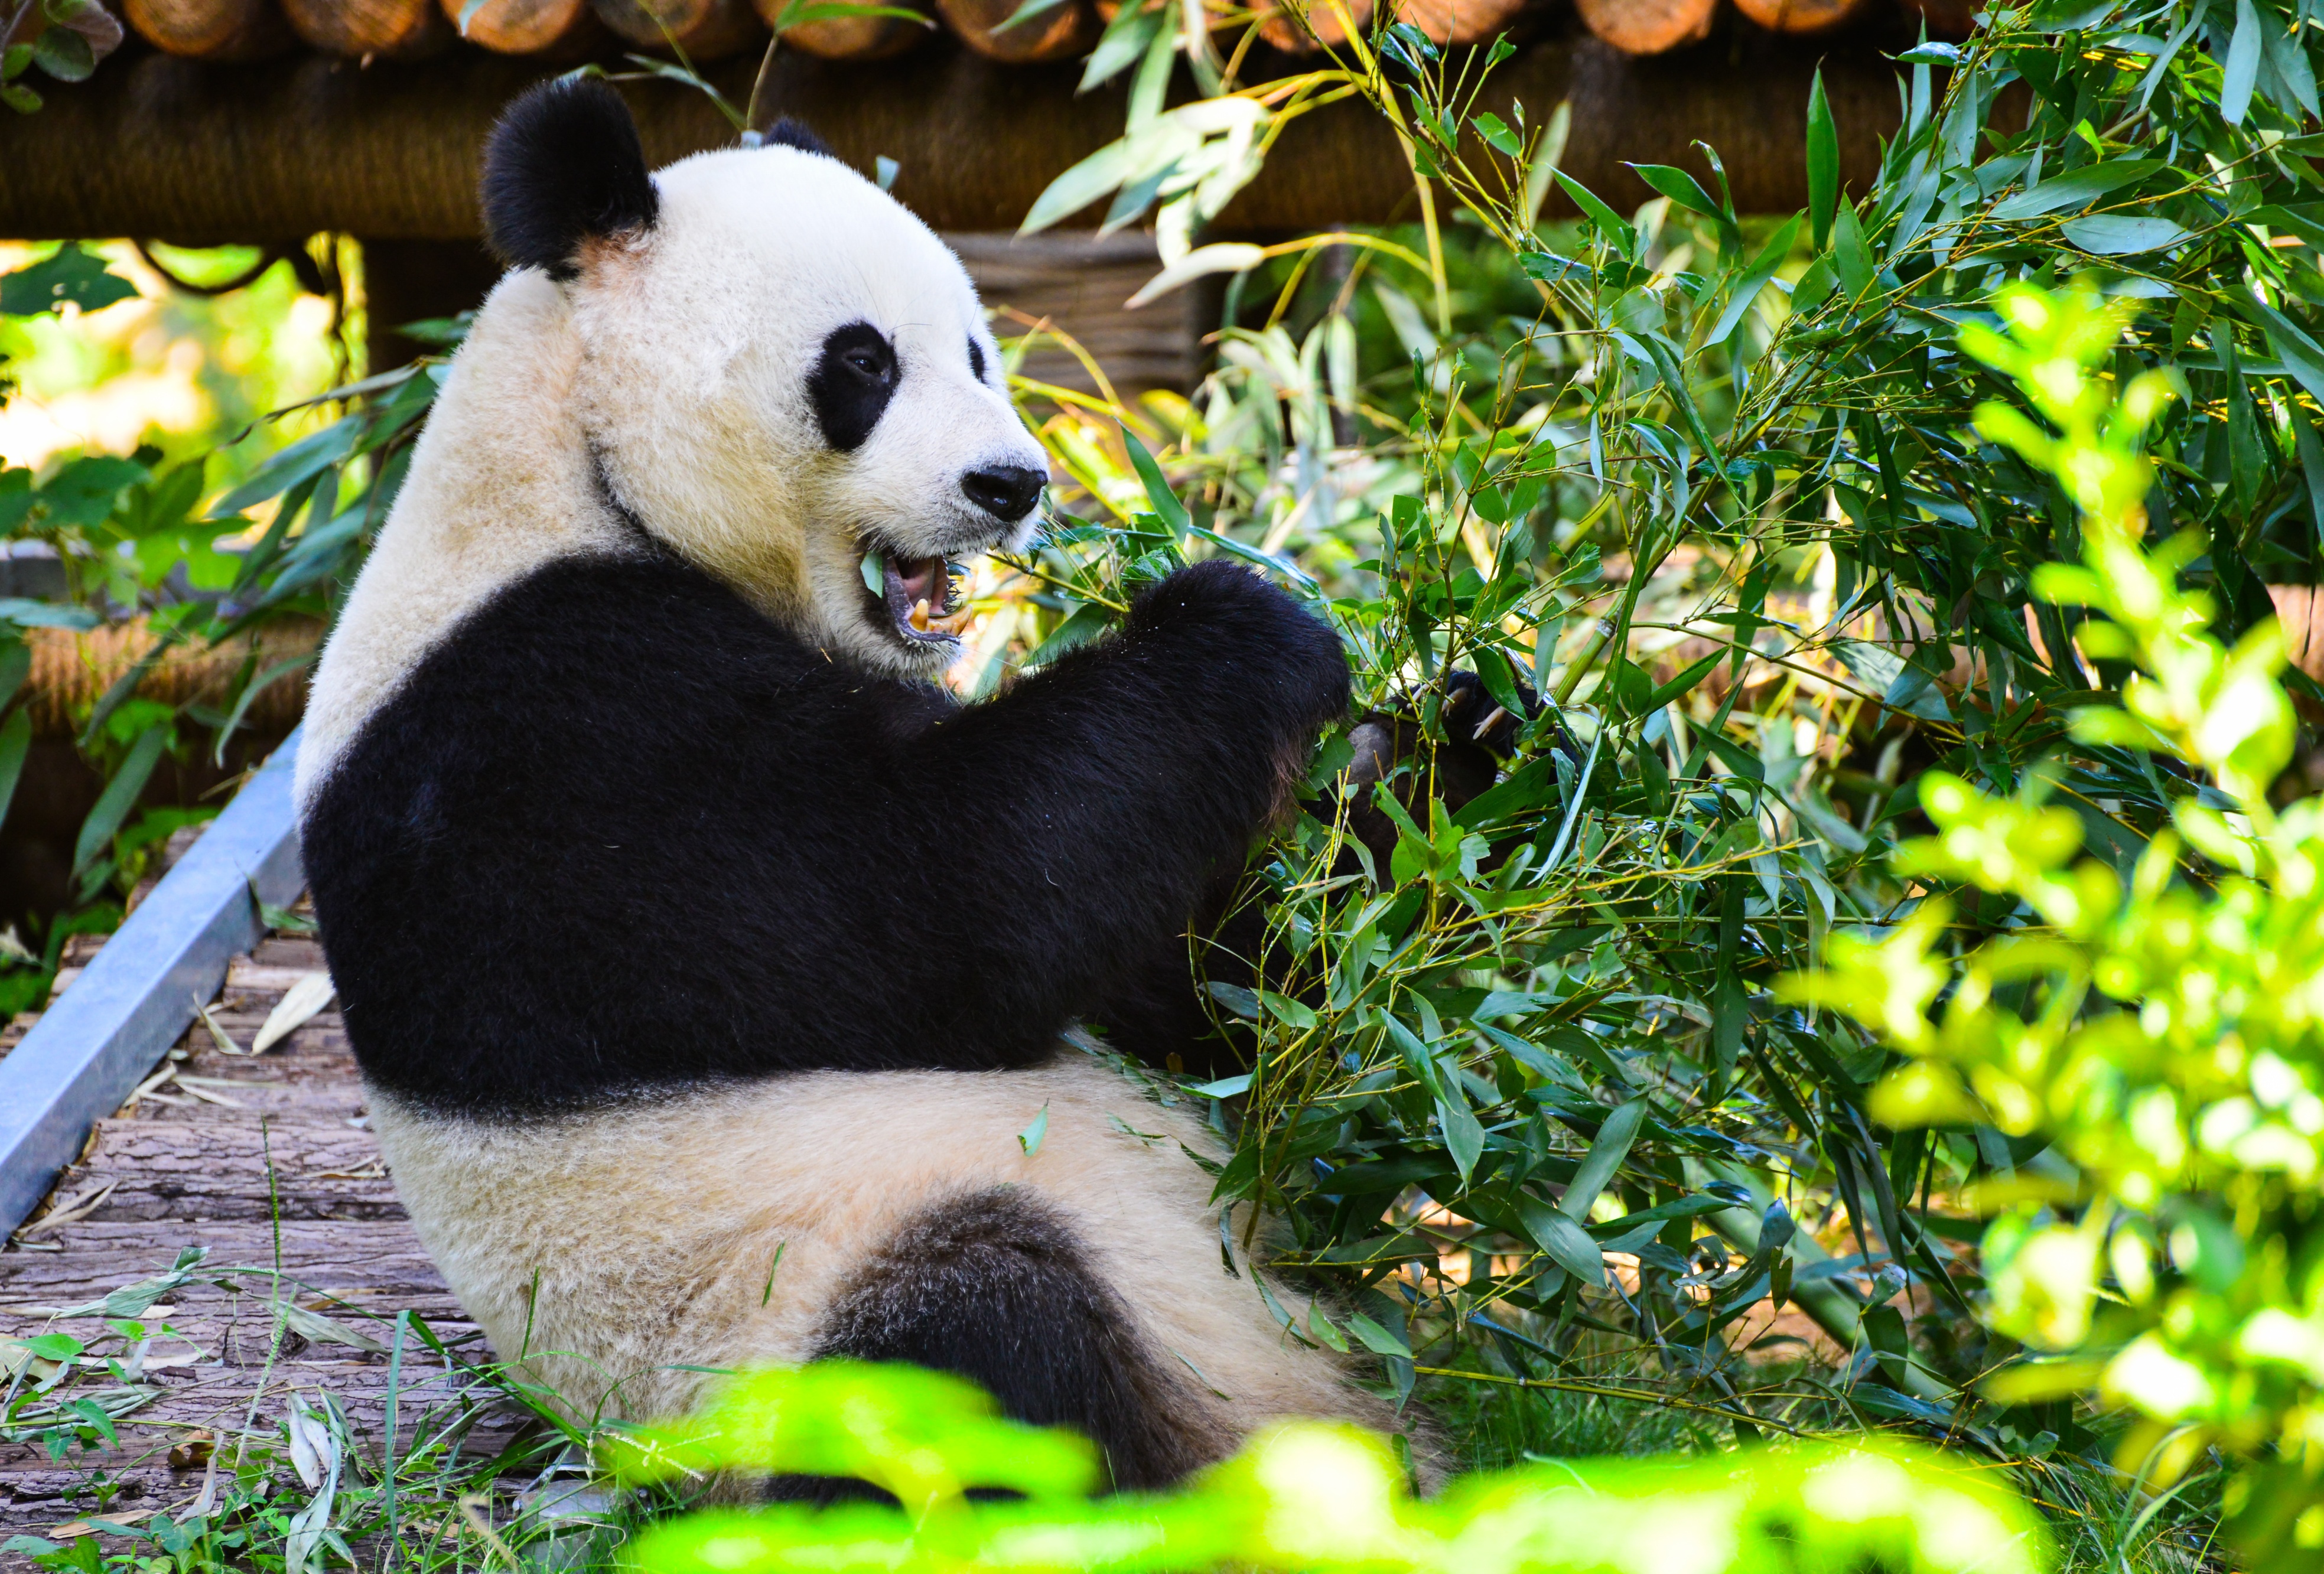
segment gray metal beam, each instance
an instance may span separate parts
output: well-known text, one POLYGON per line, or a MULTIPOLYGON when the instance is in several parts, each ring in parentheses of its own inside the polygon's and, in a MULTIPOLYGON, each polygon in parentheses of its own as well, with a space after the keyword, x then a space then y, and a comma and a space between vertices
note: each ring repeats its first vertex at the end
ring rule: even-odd
POLYGON ((270 905, 287 906, 302 888, 291 772, 299 735, 295 731, 142 903, 11 1054, 0 1060, 0 1236, 16 1228, 50 1191, 60 1171, 76 1158, 94 1121, 112 1113, 164 1055, 220 986, 231 958, 249 949, 264 932, 254 897, 270 905))

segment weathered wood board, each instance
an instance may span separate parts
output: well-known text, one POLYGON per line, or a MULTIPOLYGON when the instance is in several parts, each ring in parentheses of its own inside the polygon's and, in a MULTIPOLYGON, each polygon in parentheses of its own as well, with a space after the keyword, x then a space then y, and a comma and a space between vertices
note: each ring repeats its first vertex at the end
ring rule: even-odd
MULTIPOLYGON (((97 1129, 39 1213, 0 1249, 0 1334, 20 1339, 61 1331, 96 1346, 104 1321, 51 1316, 170 1269, 186 1247, 207 1247, 199 1279, 171 1290, 140 1320, 180 1336, 153 1339, 139 1381, 153 1396, 119 1422, 121 1449, 52 1460, 36 1444, 0 1445, 0 1541, 23 1532, 48 1538, 98 1512, 134 1516, 183 1507, 202 1490, 201 1450, 182 1446, 206 1433, 229 1450, 246 1424, 261 1441, 277 1441, 293 1392, 315 1404, 327 1393, 375 1451, 382 1439, 394 1313, 412 1311, 466 1360, 490 1358, 408 1224, 366 1124, 364 1093, 336 1008, 318 1014, 264 1054, 229 1053, 198 1019, 154 1080, 97 1129), (283 1296, 379 1350, 289 1331, 275 1348, 277 1273, 283 1296)), ((314 940, 274 935, 233 963, 208 1021, 244 1053, 287 989, 325 964, 314 940)), ((431 1408, 456 1403, 474 1385, 416 1339, 406 1338, 399 1376, 399 1413, 407 1429, 431 1408)), ((471 1444, 497 1448, 518 1422, 512 1414, 481 1426, 471 1444)), ((66 966, 85 964, 102 941, 75 940, 66 966)), ((29 1016, 0 1033, 0 1055, 22 1038, 29 1016)), ((0 1554, 0 1569, 28 1566, 22 1557, 0 1554)))

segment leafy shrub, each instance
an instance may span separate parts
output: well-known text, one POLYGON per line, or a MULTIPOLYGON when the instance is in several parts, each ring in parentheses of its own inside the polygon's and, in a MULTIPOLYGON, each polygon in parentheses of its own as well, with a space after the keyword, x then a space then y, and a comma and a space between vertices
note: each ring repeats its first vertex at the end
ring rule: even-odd
MULTIPOLYGON (((2200 591, 2238 658, 2163 686, 2180 718, 2257 703, 2272 584, 2315 578, 2323 509, 2313 31, 2292 10, 2147 3, 1997 8, 1964 45, 1923 43, 1902 57, 1901 125, 1860 201, 1838 189, 1838 135, 1820 87, 1808 106, 1808 209, 1766 225, 1735 214, 1713 152, 1700 170, 1639 168, 1657 198, 1627 216, 1554 170, 1563 118, 1489 96, 1499 50, 1443 52, 1407 25, 1357 32, 1323 69, 1168 110, 1141 75, 1125 138, 1058 179, 1033 223, 1112 194, 1114 222, 1161 205, 1167 284, 1215 268, 1264 282, 1265 325, 1225 327, 1224 366, 1195 404, 1119 411, 1158 461, 1061 403, 1043 427, 1098 509, 1036 565, 1059 641, 1102 629, 1126 589, 1198 551, 1269 559, 1348 633, 1364 702, 1434 721, 1450 673, 1471 670, 1513 713, 1527 678, 1554 702, 1524 727, 1502 784, 1463 806, 1417 796, 1389 867, 1351 872, 1331 751, 1311 783, 1323 804, 1270 851, 1248 894, 1267 919, 1268 989, 1239 990, 1234 959, 1213 956, 1220 1018, 1250 1053, 1250 1073, 1212 1086, 1240 1139, 1219 1191, 1286 1213, 1296 1266, 1342 1281, 1375 1329, 1292 1328, 1386 1351, 1390 1378, 1656 1391, 1753 1430, 1883 1418, 1943 1428, 2006 1457, 2114 1457, 2111 1421, 2055 1402, 2072 1384, 1964 1390, 2031 1330, 2007 1273, 1989 1294, 1966 1212, 2010 1176, 2099 1183, 2044 1122, 1953 1105, 1941 1130, 1871 1094, 1913 1046, 1774 989, 1905 920, 1931 944, 1939 923, 1890 851, 1918 826, 1917 771, 2006 800, 2047 783, 2049 847, 2074 826, 2128 887, 2208 886, 2235 805, 2155 759, 2136 696, 2107 569, 2064 593, 2087 533, 2048 450, 1978 414, 2015 381, 1961 347, 1993 344, 2014 285, 2086 273, 2104 297, 2148 308, 2107 318, 2102 373, 2135 395, 2160 460, 2139 482, 2154 527, 2200 542, 2168 559, 2176 602, 2200 591), (1423 223, 1395 236, 1204 247, 1198 235, 1291 119, 1351 94, 1393 122, 1410 161, 1423 223), (1789 1302, 1844 1352, 1837 1371, 1758 1362, 1732 1348, 1789 1302), (1536 223, 1542 195, 1561 188, 1583 216, 1570 226, 1536 223), (1389 354, 1360 337, 1367 296, 1395 335, 1389 354), (2155 401, 2164 367, 2188 398, 2155 401)), ((2315 971, 2313 936, 2244 899, 2218 942, 2286 1012, 2315 971)), ((2279 697, 2252 733, 2239 792, 2283 795, 2293 716, 2279 697)), ((2296 1281, 2303 1249, 2272 1215, 2221 1210, 2222 1238, 2296 1281)), ((1960 906, 1945 941, 1964 949, 2016 923, 2008 901, 1960 906)), ((2264 1429, 2227 1386, 2205 1402, 2264 1429)))
POLYGON ((2042 422, 1998 401, 1978 411, 1978 429, 2058 477, 2080 512, 2084 564, 2037 570, 2037 596, 2103 614, 2080 631, 2085 650, 2135 667, 2116 704, 2087 704, 2070 719, 2081 745, 2149 752, 2209 781, 2186 794, 2128 872, 2086 857, 2080 820, 2051 804, 2056 774, 2029 771, 2015 796, 1987 796, 1951 775, 1931 773, 1919 791, 1939 833, 1897 850, 1902 872, 2005 897, 1995 937, 1951 954, 1951 903, 1932 895, 1879 943, 1836 936, 1828 969, 1783 981, 1784 997, 1838 1008, 1914 1057, 1874 1090, 1872 1110, 1895 1126, 1979 1125, 2051 1138, 2071 1167, 2034 1183, 1987 1228, 1984 1253, 1995 1325, 2057 1358, 2010 1367, 1987 1385, 2021 1402, 2098 1388, 2146 1418, 2123 1444, 2122 1461, 2170 1483, 2209 1441, 2268 1461, 2231 1487, 2232 1524, 2257 1565, 2315 1557, 2324 1547, 2324 1245, 2319 1228, 2324 1077, 2324 798, 2273 809, 2267 795, 2290 758, 2295 729, 2278 628, 2264 622, 2229 649, 2208 633, 2216 608, 2179 582, 2204 543, 2186 533, 2147 550, 2145 508, 2153 472, 2142 446, 2173 391, 2167 376, 2147 372, 2116 392, 2090 373, 2109 362, 2130 314, 2091 296, 2015 287, 1998 301, 2010 334, 1965 327, 1964 348, 2015 378, 2042 422))

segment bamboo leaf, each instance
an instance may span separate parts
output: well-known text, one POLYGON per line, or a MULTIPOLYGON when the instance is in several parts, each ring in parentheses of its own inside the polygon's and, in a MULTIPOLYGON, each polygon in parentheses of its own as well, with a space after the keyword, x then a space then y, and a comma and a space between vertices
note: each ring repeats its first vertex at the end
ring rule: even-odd
POLYGON ((1839 148, 1837 133, 1819 68, 1812 79, 1807 114, 1805 161, 1812 240, 1819 253, 1825 247, 1832 226, 1838 197, 1839 148))
POLYGON ((1627 1101, 1608 1115, 1560 1202, 1560 1210, 1576 1222, 1586 1221, 1600 1194, 1627 1157, 1642 1126, 1648 1109, 1646 1099, 1640 1097, 1627 1101))
POLYGON ((31 717, 25 710, 19 709, 0 726, 0 818, 5 818, 21 778, 32 734, 31 717))
POLYGON ((1707 343, 1724 343, 1787 260, 1796 238, 1803 216, 1795 214, 1776 231, 1733 287, 1724 309, 1705 338, 1707 343))
POLYGON ((1618 243, 1619 250, 1627 256, 1635 252, 1637 237, 1635 227, 1624 220, 1593 193, 1560 170, 1552 170, 1552 177, 1582 210, 1585 216, 1609 239, 1618 243))
POLYGON ((1436 1105, 1447 1152, 1452 1157, 1464 1186, 1469 1183, 1483 1148, 1484 1136, 1482 1128, 1453 1076, 1443 1078, 1449 1091, 1438 1098, 1436 1105))
POLYGON ((352 415, 293 443, 269 457, 248 479, 212 506, 210 519, 228 519, 254 504, 277 495, 346 458, 352 453, 364 432, 364 418, 352 415))
POLYGON ((1378 1354, 1410 1359, 1413 1353, 1407 1340, 1360 1312, 1351 1312, 1347 1318, 1349 1328, 1368 1348, 1378 1354))
POLYGON ((2163 160, 2121 160, 2083 168, 2046 179, 1995 205, 1991 212, 1997 219, 2019 220, 2039 216, 2070 206, 2086 205, 2098 197, 2135 182, 2170 166, 2163 160))
POLYGON ((2066 239, 2080 249, 2101 255, 2131 255, 2174 247, 2190 238, 2190 232, 2169 219, 2116 215, 2095 215, 2066 221, 2060 226, 2066 239))
POLYGON ((252 1044, 250 1054, 263 1054, 318 1015, 335 999, 336 988, 327 971, 309 971, 296 980, 270 1012, 252 1044))
POLYGON ((2224 64, 2218 102, 2220 116, 2231 126, 2239 125, 2248 110, 2263 52, 2262 23, 2252 0, 2236 0, 2236 23, 2224 64))
POLYGON ((1133 466, 1157 514, 1176 536, 1183 537, 1192 525, 1191 517, 1164 475, 1157 462, 1136 433, 1124 427, 1120 432, 1133 466))
POLYGON ((142 794, 168 742, 170 729, 168 723, 155 723, 140 734, 102 791, 81 826, 76 842, 71 873, 77 878, 90 866, 110 842, 142 794))
POLYGON ((1565 1213, 1526 1193, 1520 1193, 1517 1209, 1528 1237, 1559 1266, 1576 1278, 1593 1286, 1603 1287, 1607 1282, 1602 1249, 1580 1224, 1565 1213))

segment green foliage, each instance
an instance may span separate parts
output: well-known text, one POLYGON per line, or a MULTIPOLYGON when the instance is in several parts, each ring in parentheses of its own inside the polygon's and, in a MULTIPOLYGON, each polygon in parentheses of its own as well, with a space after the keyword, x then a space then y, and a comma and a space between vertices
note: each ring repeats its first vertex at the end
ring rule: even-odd
POLYGON ((61 246, 44 260, 0 277, 0 315, 30 315, 70 303, 84 311, 97 310, 118 300, 134 298, 135 288, 108 271, 102 260, 77 243, 61 246))
MULTIPOLYGON (((345 416, 265 460, 236 483, 246 461, 208 453, 174 463, 151 445, 126 456, 82 454, 41 471, 0 464, 0 539, 43 546, 63 583, 60 595, 0 597, 0 815, 14 797, 31 741, 31 721, 19 695, 30 657, 22 631, 40 627, 80 631, 142 616, 156 642, 76 721, 79 750, 104 785, 72 847, 68 905, 28 950, 12 934, 0 967, 0 1005, 16 1010, 43 999, 61 942, 72 933, 111 927, 154 846, 179 826, 215 813, 216 806, 142 808, 138 798, 165 759, 207 751, 220 764, 256 697, 312 658, 246 663, 225 703, 164 705, 138 696, 139 685, 167 652, 226 640, 281 614, 327 615, 332 589, 347 579, 401 479, 401 459, 436 388, 425 365, 328 392, 277 416, 337 403, 345 416), (263 531, 244 510, 281 498, 263 531), (224 471, 223 496, 210 479, 224 471)), ((43 318, 69 304, 88 314, 135 296, 135 290, 86 245, 68 244, 0 279, 0 316, 43 318)))
POLYGON ((42 97, 23 80, 35 68, 55 80, 70 83, 88 79, 99 61, 119 46, 124 36, 123 27, 97 0, 19 0, 0 13, 0 104, 20 114, 33 114, 42 106, 42 97))
POLYGON ((1405 1471, 1384 1441, 1351 1428, 1296 1422, 1264 1431, 1236 1455, 1169 1494, 1087 1498, 1099 1476, 1093 1450, 1080 1439, 1007 1421, 969 1384, 912 1368, 827 1363, 743 1376, 696 1422, 613 1443, 611 1456, 628 1475, 657 1480, 715 1471, 849 1475, 890 1487, 902 1505, 704 1511, 646 1530, 627 1552, 649 1574, 750 1574, 809 1566, 825 1570, 1068 1569, 1102 1574, 1235 1567, 1290 1570, 1458 1570, 1460 1574, 1514 1574, 1519 1570, 1848 1570, 1862 1567, 2028 1574, 2043 1565, 2042 1533, 2021 1504, 1928 1453, 1877 1444, 1820 1445, 1690 1460, 1562 1462, 1460 1480, 1425 1504, 1406 1495, 1405 1471), (973 1501, 965 1490, 982 1486, 1023 1494, 1021 1502, 973 1501))
POLYGON ((2166 1481, 2210 1441, 2277 1464, 2238 1483, 2235 1523, 2256 1567, 2308 1566, 2324 1540, 2324 1229, 2319 1229, 2324 1117, 2324 799, 2305 798, 2277 813, 2267 795, 2291 756, 2295 729, 2278 630, 2263 623, 2229 649, 2209 634, 2211 598, 2181 584, 2203 543, 2184 534, 2150 551, 2144 541, 2152 471, 2142 446, 2169 396, 2168 379, 2147 372, 2116 392, 2092 373, 2109 364, 2130 316, 2080 291, 2059 296, 2020 286, 1997 302, 2012 333, 1965 327, 1963 348, 2015 378, 2041 421, 1998 401, 1978 410, 1978 428, 2059 477, 2082 514, 2083 564, 2043 566, 2034 594, 2103 614, 2081 631, 2084 649, 2135 667, 2118 703, 2086 705, 2070 719, 2076 742, 2164 757, 2211 786, 2186 795, 2128 872, 2087 858, 2077 816, 2048 805, 2055 778, 2034 771, 2015 798, 1990 796, 1943 773, 1924 778, 1921 796, 1940 833, 1898 849, 1901 871, 2015 899, 2002 934, 1956 956, 1946 944, 1950 904, 1932 896, 1881 943, 1836 938, 1828 970, 1784 981, 1785 997, 1838 1008, 1914 1058, 1875 1090, 1873 1110, 1895 1125, 1978 1124, 2051 1139, 2066 1165, 1991 1224, 1984 1246, 1996 1326, 2054 1358, 2006 1368, 1987 1384, 2021 1401, 2097 1387, 2148 1420, 2125 1450, 2127 1467, 2155 1449, 2166 1481))
MULTIPOLYGON (((1819 81, 1807 104, 1803 211, 1739 216, 1717 159, 1637 169, 1654 198, 1625 213, 1557 170, 1569 111, 1492 96, 1501 47, 1446 53, 1409 25, 1357 30, 1319 70, 1244 87, 1180 6, 1124 5, 1087 67, 1132 82, 1125 135, 1053 185, 1029 227, 1105 200, 1112 226, 1156 216, 1166 267, 1146 293, 1229 272, 1217 370, 1194 400, 1097 398, 1017 380, 1079 502, 982 604, 972 693, 1103 632, 1138 589, 1189 558, 1227 553, 1279 576, 1346 635, 1360 695, 1443 744, 1449 679, 1466 671, 1520 724, 1499 785, 1456 807, 1425 749, 1378 793, 1345 735, 1326 741, 1300 814, 1256 860, 1241 897, 1265 918, 1264 979, 1211 957, 1217 1026, 1248 1068, 1198 1089, 1235 1145, 1217 1200, 1263 1202, 1285 1225, 1260 1255, 1335 1292, 1285 1338, 1372 1354, 1392 1397, 1469 1385, 1469 1404, 1655 1404, 1702 1439, 1919 1427, 2016 1468, 2096 1564, 2130 1565, 2178 1510, 2107 1478, 2202 1483, 2211 1444, 2246 1460, 2230 1495, 2255 1559, 2304 1556, 2319 1330, 2315 1208, 2313 821, 2283 765, 2316 746, 2296 707, 2324 695, 2279 661, 2268 589, 2324 573, 2324 215, 2312 17, 2281 0, 2098 0, 1992 11, 1965 45, 1923 43, 1900 58, 1901 121, 1868 192, 1841 189, 1839 127, 1819 81), (1299 115, 1353 97, 1388 121, 1411 167, 1416 224, 1260 247, 1201 235, 1299 115), (1348 834, 1367 804, 1397 827, 1384 861, 1348 834), (1796 1309, 1838 1352, 1804 1358, 1796 1309), (1181 53, 1203 97, 1168 102, 1181 53), (1553 189, 1582 216, 1539 222, 1553 189)), ((438 372, 429 366, 337 390, 343 413, 196 517, 164 507, 175 472, 0 477, 0 509, 104 557, 106 594, 139 594, 174 550, 199 564, 207 520, 273 506, 226 591, 234 616, 328 605, 391 501, 438 372)), ((687 1552, 844 1558, 979 1558, 1037 1522, 1088 1562, 1097 1509, 1046 1487, 1031 1507, 957 1504, 935 1541, 909 1520, 752 1519, 687 1552)), ((1416 1562, 1465 1532, 1389 1498, 1384 1512, 1416 1562)), ((741 1435, 656 1442, 697 1470, 766 1459, 741 1435)), ((89 725, 125 768, 153 720, 123 701, 89 725)), ((1237 1557, 1340 1558, 1347 1546, 1252 1544, 1237 1557)), ((1584 1472, 1612 1502, 1664 1476, 1584 1472)), ((918 1501, 952 1501, 939 1448, 918 1501)), ((701 86, 685 61, 640 68, 701 86)))
MULTIPOLYGON (((1990 839, 2054 870, 2083 842, 2121 887, 2200 907, 2140 929, 2131 992, 2181 1001, 2172 1075, 2207 1075, 2224 1012, 2307 1010, 2315 936, 2218 881, 2269 878, 2235 816, 2270 801, 2298 725, 2273 671, 2268 584, 2314 579, 2324 497, 2313 28, 2282 6, 2126 4, 1991 13, 1965 45, 1923 44, 1903 57, 1902 119, 1868 193, 1840 191, 1837 129, 1819 85, 1809 105, 1807 210, 1767 223, 1735 214, 1719 162, 1639 168, 1655 199, 1626 216, 1555 170, 1563 118, 1488 96, 1495 50, 1443 53, 1408 26, 1358 34, 1321 70, 1156 114, 1051 188, 1035 224, 1112 194, 1114 221, 1157 204, 1189 234, 1151 290, 1210 268, 1237 270, 1217 373, 1194 405, 1113 410, 1155 450, 1164 486, 1068 398, 1042 428, 1094 508, 1021 566, 1038 588, 1028 663, 1102 627, 1132 590, 1185 557, 1226 551, 1270 566, 1348 637, 1360 699, 1436 726, 1449 674, 1471 670, 1507 709, 1528 678, 1551 698, 1495 788, 1454 811, 1420 754, 1387 868, 1351 848, 1347 743, 1327 742, 1307 814, 1268 851, 1246 895, 1267 916, 1269 993, 1211 990, 1250 1071, 1213 1087, 1239 1146, 1217 1190, 1277 1209, 1292 1236, 1280 1265, 1331 1280, 1402 1349, 1383 1363, 1395 1393, 1422 1378, 1581 1386, 1609 1347, 1647 1358, 1641 1387, 1756 1431, 1887 1421, 1938 1426, 2002 1458, 2141 1459, 2154 1441, 2053 1388, 1978 1393, 1969 1379, 2014 1351, 2036 1313, 1997 1235, 1980 1265, 1967 1210, 2082 1163, 2045 1115, 1956 1104, 1934 1132, 1873 1092, 1921 1044, 1898 1031, 1951 975, 1945 957, 1854 966, 1868 1017, 1798 1008, 1776 979, 1858 957, 1856 933, 1940 936, 1918 885, 1938 868, 1889 859, 1923 800, 1906 778, 1934 769, 1936 819, 1972 796, 2019 805, 1990 839), (1197 244, 1206 182, 1235 179, 1307 106, 1360 95, 1402 133, 1423 220, 1413 233, 1259 248, 1197 244), (2128 487, 2178 548, 2144 578, 2081 514, 2128 487), (1789 1302, 1843 1348, 1836 1371, 1741 1350, 1753 1318, 1789 1302), (2163 741, 2198 723, 2240 751, 2208 787, 2172 763, 2163 741), (2201 919, 2239 960, 2204 1011, 2188 927, 2201 919), (2057 376, 2080 342, 2098 344, 2117 398, 2057 376), (2158 645, 2205 607, 2227 648, 2158 645), (2020 373, 2048 388, 2039 428, 2008 412, 2020 373), (1583 213, 1568 226, 1536 221, 1553 183, 1583 213), (2024 292, 2086 273, 2095 301, 2024 292), (2058 338, 2010 336, 2046 300, 2058 338)), ((2309 1293, 2298 1220, 2221 1205, 2216 1238, 2289 1254, 2271 1274, 2309 1293)), ((2020 939, 2015 897, 1960 903, 1941 938, 1958 953, 2020 939)), ((2262 1104, 2221 1142, 2264 1143, 2294 1117, 2262 1104)), ((1989 992, 2044 1032, 2073 1026, 2042 1016, 2014 973, 1989 992)), ((2254 1390, 2223 1385, 2206 1401, 2223 1420, 2254 1390)))

